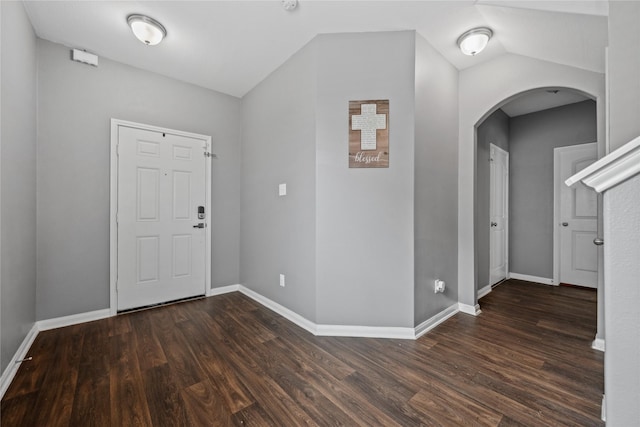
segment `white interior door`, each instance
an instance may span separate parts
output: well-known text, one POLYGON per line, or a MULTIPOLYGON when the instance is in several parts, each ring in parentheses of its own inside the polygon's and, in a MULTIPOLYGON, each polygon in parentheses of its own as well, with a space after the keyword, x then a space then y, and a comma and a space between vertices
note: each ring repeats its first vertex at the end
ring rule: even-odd
POLYGON ((508 193, 509 159, 507 152, 490 143, 490 247, 490 286, 502 280, 507 278, 508 266, 508 193))
POLYGON ((598 267, 597 248, 593 242, 597 235, 597 196, 595 191, 579 183, 570 188, 564 184, 566 179, 588 166, 597 160, 597 143, 592 143, 568 147, 558 148, 556 158, 559 163, 557 167, 560 182, 559 225, 559 281, 563 283, 596 288, 598 267))
POLYGON ((200 139, 118 125, 117 250, 117 309, 124 310, 205 294, 206 216, 206 159, 204 155, 208 143, 200 139))

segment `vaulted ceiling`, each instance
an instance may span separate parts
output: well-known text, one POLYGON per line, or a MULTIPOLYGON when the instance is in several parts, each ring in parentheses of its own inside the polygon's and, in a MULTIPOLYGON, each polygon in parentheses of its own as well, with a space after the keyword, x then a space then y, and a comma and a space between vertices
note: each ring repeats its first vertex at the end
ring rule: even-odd
POLYGON ((604 50, 607 44, 607 22, 608 2, 600 0, 594 1, 491 1, 319 1, 301 0, 294 11, 285 11, 279 0, 257 1, 25 1, 27 12, 38 36, 70 47, 84 49, 100 56, 238 97, 245 94, 319 33, 415 30, 431 43, 448 61, 461 70, 508 53, 521 55, 598 72, 604 72, 604 50), (159 21, 166 27, 168 35, 160 45, 147 47, 135 39, 126 23, 126 17, 133 13, 145 14, 159 21), (476 26, 487 26, 493 29, 495 35, 485 51, 474 57, 467 57, 457 49, 456 40, 461 33, 476 26))

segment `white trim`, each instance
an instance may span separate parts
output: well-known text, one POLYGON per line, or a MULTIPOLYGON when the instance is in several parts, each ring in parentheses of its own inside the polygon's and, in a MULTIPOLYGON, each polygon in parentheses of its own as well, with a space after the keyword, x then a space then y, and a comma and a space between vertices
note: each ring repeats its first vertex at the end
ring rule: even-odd
POLYGON ((117 211, 118 189, 118 157, 117 153, 118 137, 118 121, 111 118, 110 149, 110 307, 110 314, 114 317, 117 313, 117 273, 118 269, 117 262, 117 211))
POLYGON ((606 402, 605 395, 604 393, 602 397, 601 410, 601 420, 606 422, 606 402))
POLYGON ((18 361, 24 359, 38 334, 38 326, 35 322, 31 329, 27 334, 19 347, 0 377, 0 399, 2 399, 14 378, 20 365, 18 361))
POLYGON ((202 135, 205 139, 206 153, 210 153, 205 159, 205 224, 207 227, 205 234, 205 295, 210 289, 212 270, 211 260, 212 258, 212 244, 213 224, 211 212, 212 210, 212 201, 211 197, 212 189, 212 137, 202 135))
POLYGON ((478 300, 490 293, 492 292, 492 286, 490 285, 488 285, 478 290, 477 295, 478 300))
POLYGON ((640 173, 640 136, 639 136, 566 180, 565 183, 570 186, 580 181, 598 192, 603 192, 633 176, 640 173))
POLYGON ((415 339, 415 329, 408 327, 384 327, 362 326, 338 325, 317 325, 315 335, 320 336, 354 337, 380 338, 395 339, 415 339))
POLYGON ((458 303, 459 311, 466 314, 474 316, 481 314, 480 304, 475 304, 475 306, 473 306, 466 304, 462 303, 458 303))
POLYGON ((237 284, 233 285, 231 285, 207 289, 206 297, 210 297, 223 294, 239 291, 241 285, 237 284))
POLYGON ((591 348, 602 352, 605 352, 605 340, 600 338, 595 338, 592 343, 591 348))
MULTIPOLYGON (((457 313, 460 309, 460 304, 457 303, 437 314, 414 328, 408 327, 384 327, 341 325, 330 325, 316 324, 287 308, 249 289, 242 285, 233 285, 224 288, 230 290, 236 286, 238 287, 238 291, 316 336, 364 337, 373 338, 404 339, 415 339, 427 332, 457 313)), ((479 306, 476 306, 479 314, 479 306)))
POLYGON ((420 337, 437 326, 456 314, 460 311, 459 304, 456 303, 438 313, 420 324, 414 328, 414 336, 416 339, 420 337))
MULTIPOLYGON (((492 148, 496 151, 500 152, 506 158, 506 171, 505 194, 504 194, 506 210, 505 214, 504 235, 504 248, 503 252, 504 256, 505 274, 508 274, 509 270, 509 240, 510 218, 510 209, 509 211, 510 204, 509 200, 510 188, 510 159, 509 152, 490 142, 490 153, 492 148)), ((493 186, 490 178, 490 207, 493 203, 493 199, 494 195, 493 186)), ((499 281, 492 283, 494 279, 492 275, 491 264, 489 270, 489 282, 492 284, 498 283, 499 281)), ((490 254, 494 250, 491 248, 493 240, 492 236, 490 234, 490 254)), ((491 212, 489 212, 490 221, 494 221, 491 218, 491 212)), ((482 298, 478 294, 477 299, 482 298)), ((491 161, 493 164, 493 159, 491 155, 491 161)))
POLYGON ((20 365, 18 361, 25 358, 39 332, 72 325, 93 321, 111 317, 111 313, 110 309, 103 309, 94 311, 39 321, 35 322, 30 331, 28 332, 23 341, 4 371, 0 379, 0 400, 4 395, 14 378, 20 365))
MULTIPOLYGON (((119 137, 118 127, 126 127, 164 133, 201 140, 206 144, 206 151, 211 153, 211 137, 199 134, 127 121, 112 118, 111 122, 110 191, 110 315, 115 316, 117 312, 117 250, 118 244, 117 233, 118 169, 118 153, 117 149, 119 137)), ((205 269, 204 292, 208 292, 207 286, 211 281, 211 259, 212 247, 211 236, 213 227, 211 219, 211 156, 206 156, 205 161, 205 196, 207 232, 205 234, 205 269)))
POLYGON ((557 286, 557 282, 554 281, 554 279, 522 274, 510 272, 509 275, 510 278, 513 279, 531 282, 549 285, 557 286))
POLYGON ((316 333, 317 325, 302 316, 283 306, 239 284, 239 291, 245 295, 280 315, 309 332, 315 335, 316 333))
POLYGON ((560 159, 561 151, 554 149, 554 167, 553 190, 553 261, 553 283, 559 283, 560 279, 560 256, 561 252, 560 245, 560 202, 561 186, 562 184, 560 174, 560 159))
POLYGON ((39 331, 45 331, 62 327, 104 319, 110 317, 112 317, 110 309, 103 309, 94 311, 82 313, 39 321, 36 324, 39 331))

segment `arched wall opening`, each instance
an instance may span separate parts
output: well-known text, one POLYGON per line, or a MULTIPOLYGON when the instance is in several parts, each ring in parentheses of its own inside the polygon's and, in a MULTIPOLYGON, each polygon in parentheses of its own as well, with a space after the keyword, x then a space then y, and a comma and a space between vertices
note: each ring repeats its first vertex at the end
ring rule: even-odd
MULTIPOLYGON (((476 216, 475 241, 478 267, 477 286, 479 300, 491 290, 493 285, 507 278, 513 278, 554 285, 563 282, 595 287, 597 282, 597 267, 593 266, 594 274, 588 274, 585 270, 575 271, 567 267, 561 274, 560 229, 554 215, 560 215, 557 194, 562 187, 556 182, 555 155, 585 151, 578 146, 597 141, 596 101, 588 94, 567 88, 547 87, 523 93, 501 103, 476 125, 477 164, 476 169, 476 216), (492 171, 506 166, 509 172, 496 175, 498 187, 491 185, 492 171), (505 210, 492 210, 500 200, 506 201, 505 210), (496 188, 503 188, 503 194, 495 194, 496 200, 491 199, 496 188)), ((595 262, 597 246, 590 244, 580 250, 582 255, 593 252, 595 262)), ((584 263, 592 258, 579 258, 584 263)), ((590 228, 591 224, 579 223, 590 228)))
MULTIPOLYGON (((598 152, 600 158, 606 152, 605 113, 605 78, 604 74, 515 55, 506 55, 495 60, 461 71, 459 83, 460 102, 459 131, 458 209, 458 261, 459 299, 461 311, 475 315, 480 313, 477 295, 477 272, 478 268, 476 246, 476 188, 477 153, 476 134, 477 126, 493 112, 511 100, 529 92, 547 88, 568 88, 583 94, 596 101, 597 107, 597 118, 598 152)), ((598 332, 603 331, 599 308, 598 323, 598 332)), ((597 293, 601 295, 600 285, 597 293)))

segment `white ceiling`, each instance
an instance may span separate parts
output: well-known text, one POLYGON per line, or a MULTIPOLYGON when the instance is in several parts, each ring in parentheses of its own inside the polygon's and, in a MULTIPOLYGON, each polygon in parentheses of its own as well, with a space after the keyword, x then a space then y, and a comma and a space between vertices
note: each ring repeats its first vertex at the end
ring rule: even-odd
POLYGON ((459 69, 465 69, 506 53, 517 54, 598 72, 604 72, 604 49, 607 44, 607 19, 608 3, 602 0, 526 1, 459 0, 455 1, 320 1, 302 0, 293 12, 284 11, 279 0, 251 1, 25 1, 26 10, 39 37, 71 47, 85 49, 100 56, 238 97, 245 94, 319 33, 415 30, 425 38, 450 62, 459 69), (135 39, 126 23, 126 17, 133 13, 145 14, 161 22, 167 28, 167 38, 159 46, 147 47, 135 39), (456 41, 460 33, 477 26, 490 26, 495 34, 486 50, 476 57, 465 57, 457 48, 456 41))
POLYGON ((562 88, 564 89, 560 89, 540 90, 528 93, 514 99, 500 108, 510 117, 514 117, 539 111, 575 103, 591 99, 575 91, 562 88))

